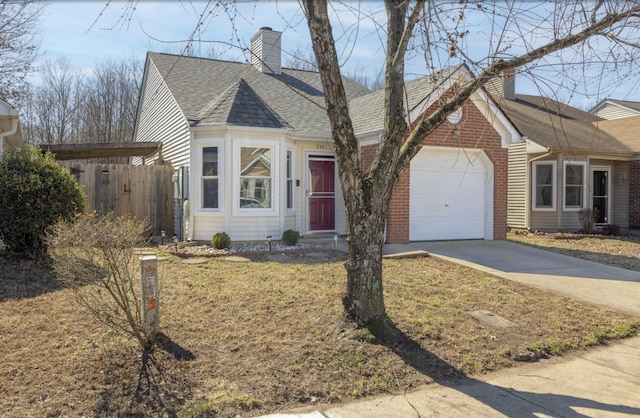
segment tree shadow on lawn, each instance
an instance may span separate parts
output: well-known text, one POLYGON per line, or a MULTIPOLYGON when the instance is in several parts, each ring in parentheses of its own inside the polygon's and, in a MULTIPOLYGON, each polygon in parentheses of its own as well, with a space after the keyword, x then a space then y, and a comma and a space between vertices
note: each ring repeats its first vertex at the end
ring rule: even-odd
POLYGON ((176 343, 167 335, 160 333, 157 337, 156 344, 152 349, 142 353, 125 350, 118 358, 110 359, 110 376, 105 377, 104 388, 101 393, 101 401, 95 411, 99 416, 158 416, 177 417, 182 407, 190 397, 193 385, 187 378, 185 371, 191 366, 187 362, 196 358, 192 352, 176 343), (164 356, 160 351, 167 352, 171 357, 164 356), (114 399, 119 399, 121 403, 114 403, 114 399), (137 369, 137 379, 133 379, 137 369))
POLYGON ((64 288, 57 278, 53 270, 51 265, 47 259, 33 260, 25 259, 14 256, 5 256, 0 255, 0 303, 12 299, 17 299, 32 298, 43 294, 60 290, 64 288))
MULTIPOLYGON (((632 415, 640 415, 640 408, 631 407, 604 403, 589 399, 557 394, 528 392, 494 385, 469 377, 434 354, 426 350, 397 327, 393 326, 388 336, 376 339, 377 343, 390 349, 395 353, 408 365, 429 378, 439 385, 450 388, 467 396, 506 416, 530 417, 534 418, 541 415, 550 416, 561 416, 567 418, 587 417, 574 409, 583 408, 632 415)), ((473 405, 465 404, 472 411, 473 405)), ((429 400, 425 398, 425 404, 429 405, 429 400)), ((431 411, 434 406, 426 406, 431 411)))

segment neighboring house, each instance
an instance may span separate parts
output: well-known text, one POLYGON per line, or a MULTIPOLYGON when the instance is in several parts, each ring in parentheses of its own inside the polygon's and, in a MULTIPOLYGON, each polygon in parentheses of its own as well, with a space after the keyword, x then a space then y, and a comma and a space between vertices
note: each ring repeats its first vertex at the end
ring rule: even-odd
POLYGON ((23 142, 22 130, 20 125, 18 112, 10 105, 4 101, 0 99, 0 156, 2 155, 5 149, 20 147, 23 142))
MULTIPOLYGON (((347 234, 346 218, 320 76, 315 72, 281 68, 280 33, 264 27, 252 39, 252 64, 154 53, 148 53, 136 121, 135 141, 162 141, 162 160, 176 168, 176 190, 181 198, 187 189, 189 202, 187 239, 210 240, 215 233, 224 231, 235 241, 279 238, 286 229, 294 229, 303 234, 347 234)), ((521 137, 494 103, 482 89, 424 142, 424 146, 402 175, 394 191, 387 227, 387 242, 451 239, 504 239, 506 235, 507 146, 521 137)), ((354 81, 344 77, 344 84, 365 167, 372 162, 384 123, 384 92, 372 92, 354 81)), ((462 66, 406 83, 408 119, 412 124, 443 100, 458 82, 469 75, 467 68, 462 66)))
POLYGON ((640 115, 640 102, 609 99, 605 99, 589 110, 589 113, 593 114, 601 118, 610 120, 640 115))
POLYGON ((509 145, 508 227, 547 231, 576 231, 583 228, 578 214, 582 208, 596 208, 598 213, 597 224, 616 224, 622 227, 640 226, 640 164, 637 160, 640 155, 640 117, 611 120, 605 120, 595 115, 547 98, 536 96, 518 95, 493 90, 492 94, 513 124, 523 136, 523 141, 509 145))

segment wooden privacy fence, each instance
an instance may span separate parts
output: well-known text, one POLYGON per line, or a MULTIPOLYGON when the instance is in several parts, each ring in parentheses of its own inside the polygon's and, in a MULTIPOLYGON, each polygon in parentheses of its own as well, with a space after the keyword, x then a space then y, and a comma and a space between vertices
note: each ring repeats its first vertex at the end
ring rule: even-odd
POLYGON ((158 165, 146 166, 136 165, 80 163, 68 161, 59 161, 60 165, 67 167, 83 187, 87 198, 87 205, 89 210, 101 214, 112 212, 119 216, 128 215, 147 220, 151 226, 154 235, 159 236, 163 230, 170 238, 174 233, 173 204, 173 167, 169 165, 158 165))

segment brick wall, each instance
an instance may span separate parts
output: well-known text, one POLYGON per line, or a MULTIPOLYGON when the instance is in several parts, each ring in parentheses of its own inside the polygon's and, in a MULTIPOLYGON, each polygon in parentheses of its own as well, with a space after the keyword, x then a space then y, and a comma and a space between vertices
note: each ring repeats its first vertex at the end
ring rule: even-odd
MULTIPOLYGON (((494 214, 493 218, 494 228, 494 239, 506 239, 507 221, 507 148, 502 148, 500 135, 493 128, 487 120, 472 103, 468 102, 463 107, 463 118, 456 126, 446 121, 423 141, 423 145, 434 146, 470 148, 483 150, 492 163, 494 170, 494 214)), ((393 192, 387 223, 387 243, 409 243, 409 198, 410 178, 408 165, 401 175, 393 192)), ((363 163, 365 167, 369 166, 373 160, 377 145, 362 148, 363 163)), ((434 108, 430 108, 424 113, 429 114, 434 108)))

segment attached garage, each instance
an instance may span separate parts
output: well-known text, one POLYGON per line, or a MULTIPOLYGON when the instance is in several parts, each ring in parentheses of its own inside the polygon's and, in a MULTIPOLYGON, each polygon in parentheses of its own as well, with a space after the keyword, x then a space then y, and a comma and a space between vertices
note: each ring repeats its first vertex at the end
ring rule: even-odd
POLYGON ((410 180, 409 237, 410 241, 450 240, 455 239, 493 239, 493 166, 483 151, 474 149, 427 147, 423 147, 410 163, 410 180))

